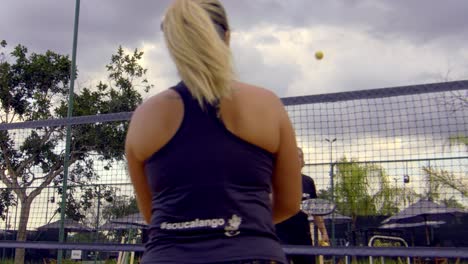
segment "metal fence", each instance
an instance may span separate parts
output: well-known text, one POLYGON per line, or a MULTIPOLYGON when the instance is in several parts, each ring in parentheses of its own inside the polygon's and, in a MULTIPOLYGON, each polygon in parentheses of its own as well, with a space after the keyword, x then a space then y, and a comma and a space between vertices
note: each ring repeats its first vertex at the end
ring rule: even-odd
MULTIPOLYGON (((303 173, 313 178, 316 184, 319 197, 332 200, 337 204, 337 213, 325 218, 334 246, 368 246, 372 236, 403 237, 409 246, 424 246, 431 245, 467 247, 468 223, 465 213, 468 206, 468 141, 468 80, 433 84, 288 98, 283 99, 295 128, 298 141, 304 152, 306 163, 303 173), (433 210, 432 206, 438 206, 440 214, 417 222, 404 210, 412 206, 420 206, 419 210, 433 210), (403 218, 385 220, 403 213, 403 218)), ((0 240, 58 241, 60 210, 64 210, 67 220, 64 224, 67 242, 87 243, 91 242, 129 244, 141 243, 145 238, 145 226, 138 212, 124 162, 123 147, 125 132, 131 113, 117 113, 105 115, 76 117, 57 120, 42 120, 20 123, 0 124, 0 185, 0 240), (62 187, 65 152, 66 125, 71 125, 70 163, 67 190, 62 187), (63 191, 67 198, 63 204, 61 199, 63 191)), ((2 255, 8 257, 11 252, 4 248, 2 255)))

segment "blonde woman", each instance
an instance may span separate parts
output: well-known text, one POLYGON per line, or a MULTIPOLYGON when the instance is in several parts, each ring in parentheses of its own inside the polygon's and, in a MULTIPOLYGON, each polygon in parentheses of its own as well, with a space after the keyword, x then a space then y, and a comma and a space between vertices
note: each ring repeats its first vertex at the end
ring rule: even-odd
POLYGON ((280 100, 270 91, 234 80, 229 44, 230 40, 230 28, 224 8, 218 0, 178 0, 173 2, 166 12, 162 26, 167 47, 182 80, 179 84, 149 99, 136 110, 132 118, 126 140, 126 156, 140 211, 150 226, 149 237, 141 263, 285 263, 285 257, 275 233, 274 225, 298 213, 302 192, 300 166, 294 132, 287 114, 280 100))

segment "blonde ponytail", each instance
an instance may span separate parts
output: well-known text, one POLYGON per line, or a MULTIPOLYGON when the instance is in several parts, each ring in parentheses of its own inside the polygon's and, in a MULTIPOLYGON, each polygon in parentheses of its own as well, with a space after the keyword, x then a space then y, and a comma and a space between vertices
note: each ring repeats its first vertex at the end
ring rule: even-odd
POLYGON ((225 41, 225 33, 229 31, 229 27, 225 11, 221 4, 218 0, 176 0, 167 11, 162 25, 167 46, 172 57, 175 63, 181 78, 187 86, 192 94, 202 106, 206 102, 212 105, 224 96, 228 96, 231 91, 231 82, 234 78, 232 63, 232 58, 229 46, 225 41))

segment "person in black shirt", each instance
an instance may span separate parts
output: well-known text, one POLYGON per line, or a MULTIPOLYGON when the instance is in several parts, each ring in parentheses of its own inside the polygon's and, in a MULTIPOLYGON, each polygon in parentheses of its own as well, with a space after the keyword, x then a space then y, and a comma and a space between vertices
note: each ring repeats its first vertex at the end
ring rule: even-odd
MULTIPOLYGON (((299 211, 297 214, 287 220, 276 225, 276 232, 281 242, 281 243, 289 245, 312 245, 312 241, 310 227, 311 226, 308 219, 308 215, 304 211, 299 211)), ((302 200, 317 198, 315 183, 311 177, 302 174, 303 197, 302 195, 302 200)), ((329 244, 329 240, 326 228, 322 216, 313 216, 314 222, 321 234, 321 245, 325 245, 329 244)), ((315 256, 296 255, 289 257, 293 264, 306 264, 315 263, 315 256)), ((298 148, 300 158, 302 167, 305 165, 302 149, 298 148)))

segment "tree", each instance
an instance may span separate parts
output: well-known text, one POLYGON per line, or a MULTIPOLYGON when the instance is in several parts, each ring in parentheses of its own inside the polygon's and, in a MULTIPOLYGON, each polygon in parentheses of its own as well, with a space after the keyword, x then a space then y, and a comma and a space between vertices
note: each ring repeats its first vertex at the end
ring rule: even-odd
POLYGON ((401 187, 396 187, 396 186, 391 188, 392 195, 394 204, 395 204, 395 211, 393 212, 387 213, 384 215, 390 215, 398 212, 400 208, 406 208, 408 204, 409 205, 415 202, 416 200, 417 199, 421 197, 421 194, 418 194, 413 188, 401 187))
POLYGON ((389 214, 394 213, 397 209, 394 202, 394 195, 390 187, 388 177, 382 167, 371 164, 361 164, 352 160, 348 160, 344 156, 336 165, 337 167, 335 191, 335 200, 338 209, 341 213, 352 216, 352 228, 355 229, 357 216, 365 216, 381 214, 389 214))
MULTIPOLYGON (((102 217, 105 223, 115 219, 120 218, 134 214, 139 212, 137 204, 136 197, 132 196, 124 195, 119 195, 121 196, 116 196, 113 202, 106 204, 103 208, 102 213, 102 217)), ((112 230, 107 233, 108 237, 113 238, 117 238, 128 237, 134 235, 134 231, 130 228, 124 230, 112 230)))
POLYGON ((450 146, 457 145, 464 145, 468 150, 468 136, 462 135, 461 134, 459 135, 449 137, 449 140, 450 146))
POLYGON ((457 200, 453 197, 446 199, 441 200, 441 203, 447 207, 450 208, 458 208, 464 210, 465 208, 466 207, 457 200))
POLYGON ((126 195, 118 195, 118 190, 120 189, 103 184, 97 185, 90 185, 85 188, 80 186, 71 189, 78 189, 75 195, 70 195, 71 198, 67 201, 66 212, 67 217, 76 221, 80 221, 90 227, 96 227, 96 223, 99 226, 106 223, 107 221, 139 212, 135 197, 130 197, 126 195))
MULTIPOLYGON (((427 173, 431 175, 434 179, 438 181, 443 185, 447 187, 451 188, 457 191, 464 197, 468 197, 468 182, 465 177, 460 176, 456 176, 452 173, 445 170, 427 170, 427 173)), ((453 145, 463 145, 468 151, 468 136, 462 135, 456 135, 458 136, 453 136, 449 138, 451 147, 453 145)), ((464 101, 463 110, 468 106, 466 97, 463 99, 459 99, 464 101)))
MULTIPOLYGON (((102 218, 101 211, 104 204, 114 202, 116 195, 116 188, 107 185, 99 184, 100 185, 88 184, 90 185, 75 186, 68 188, 67 199, 65 206, 65 214, 68 219, 70 219, 81 222, 90 227, 95 227, 96 224, 102 224, 102 218)), ((57 206, 57 213, 60 213, 61 208, 57 206)), ((61 188, 58 192, 61 193, 61 188)))
POLYGON ((113 202, 114 203, 109 203, 108 205, 104 206, 102 213, 103 218, 107 220, 111 220, 127 216, 133 214, 138 213, 139 211, 137 204, 136 197, 130 197, 127 195, 122 195, 120 196, 116 196, 113 202))
MULTIPOLYGON (((20 44, 15 47, 9 56, 5 55, 6 41, 1 41, 0 80, 1 122, 27 121, 60 118, 66 117, 68 104, 67 100, 71 64, 69 57, 50 51, 40 54, 34 53, 28 54, 28 49, 20 44)), ((0 180, 17 195, 21 207, 17 240, 26 241, 26 231, 32 202, 50 184, 60 185, 63 180, 64 162, 65 155, 63 147, 66 131, 64 126, 53 126, 22 130, 23 139, 17 139, 12 131, 0 131, 0 180)), ((147 70, 138 64, 144 53, 137 50, 127 55, 120 46, 116 54, 112 55, 111 61, 107 67, 109 84, 99 83, 95 89, 86 88, 74 95, 73 116, 103 114, 128 111, 133 111, 137 105, 141 103, 142 97, 137 88, 144 88, 146 92, 152 87, 145 77, 147 70)), ((107 161, 106 169, 110 168, 114 162, 123 160, 124 156, 123 144, 128 122, 109 122, 74 126, 72 130, 71 150, 68 157, 70 166, 69 179, 70 185, 82 186, 100 177, 93 166, 96 160, 107 161)), ((15 263, 24 263, 24 249, 16 249, 15 263)), ((59 192, 63 191, 60 186, 59 192)))
POLYGON ((440 199, 441 183, 441 182, 437 180, 431 172, 433 169, 430 167, 423 167, 422 170, 426 173, 427 177, 428 188, 426 193, 421 196, 426 199, 432 201, 436 201, 440 199))
MULTIPOLYGON (((423 170, 429 178, 431 183, 434 182, 438 185, 444 187, 454 190, 460 193, 462 197, 468 197, 468 182, 463 175, 457 176, 452 172, 445 170, 428 167, 424 167, 423 170)), ((457 112, 464 111, 468 108, 468 94, 466 90, 462 90, 458 91, 452 91, 448 94, 444 94, 438 100, 440 105, 444 106, 451 114, 456 114, 457 112)), ((448 142, 449 148, 456 146, 464 146, 466 151, 468 148, 468 136, 462 132, 448 137, 448 142)), ((447 82, 450 80, 449 76, 451 72, 451 69, 449 69, 443 81, 447 82)), ((452 203, 451 199, 455 199, 452 196, 449 200, 445 199, 441 202, 447 202, 452 203)))
POLYGON ((423 171, 428 175, 431 185, 435 184, 438 188, 442 186, 455 190, 464 197, 468 197, 468 182, 463 175, 457 176, 453 173, 446 170, 434 168, 435 167, 423 167, 423 171))

